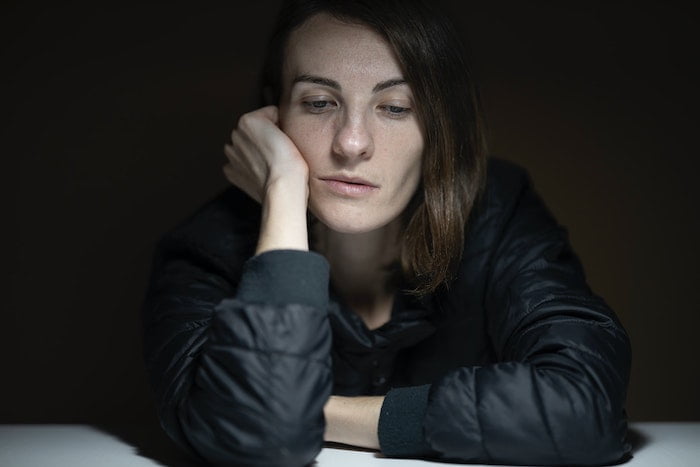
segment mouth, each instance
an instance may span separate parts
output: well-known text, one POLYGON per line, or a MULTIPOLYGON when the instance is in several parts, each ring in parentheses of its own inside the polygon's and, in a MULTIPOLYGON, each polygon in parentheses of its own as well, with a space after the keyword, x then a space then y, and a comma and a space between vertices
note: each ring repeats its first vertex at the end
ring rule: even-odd
POLYGON ((370 194, 380 189, 379 186, 371 183, 368 181, 357 177, 335 176, 329 176, 327 177, 319 177, 325 186, 335 193, 343 196, 356 197, 370 194))

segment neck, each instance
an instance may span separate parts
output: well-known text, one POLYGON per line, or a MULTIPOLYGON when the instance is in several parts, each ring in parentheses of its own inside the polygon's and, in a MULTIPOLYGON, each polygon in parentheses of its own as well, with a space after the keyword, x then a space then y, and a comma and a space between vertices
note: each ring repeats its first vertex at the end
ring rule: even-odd
POLYGON ((362 317, 369 328, 377 327, 389 320, 393 301, 393 291, 391 285, 392 271, 390 267, 398 258, 399 252, 398 240, 400 229, 399 219, 377 230, 358 234, 339 233, 331 230, 319 223, 316 233, 317 239, 315 249, 326 257, 329 262, 331 270, 331 281, 335 290, 350 308, 362 317))

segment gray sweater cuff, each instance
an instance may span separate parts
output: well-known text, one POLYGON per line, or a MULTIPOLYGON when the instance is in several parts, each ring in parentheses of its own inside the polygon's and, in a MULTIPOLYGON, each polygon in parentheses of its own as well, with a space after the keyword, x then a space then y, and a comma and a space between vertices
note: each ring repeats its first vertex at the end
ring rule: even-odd
POLYGON ((250 258, 244 266, 236 297, 243 302, 279 305, 292 303, 306 305, 322 311, 327 310, 328 302, 329 267, 325 258, 317 253, 299 250, 272 250, 250 258))
POLYGON ((430 385, 399 388, 390 390, 385 398, 381 409, 378 430, 379 442, 382 453, 388 456, 399 457, 419 457, 428 456, 434 452, 426 442, 423 431, 423 424, 425 413, 427 408, 430 385))

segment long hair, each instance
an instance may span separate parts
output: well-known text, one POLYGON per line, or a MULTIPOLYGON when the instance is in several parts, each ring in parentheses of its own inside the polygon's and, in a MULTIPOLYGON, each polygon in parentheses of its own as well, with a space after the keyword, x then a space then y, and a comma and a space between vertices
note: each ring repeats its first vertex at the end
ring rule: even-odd
POLYGON ((420 0, 288 0, 283 5, 270 41, 262 76, 261 87, 265 104, 279 104, 282 87, 281 79, 286 44, 290 33, 315 14, 326 13, 343 22, 361 24, 371 28, 383 36, 392 48, 415 98, 416 111, 424 133, 425 145, 420 186, 403 215, 405 226, 401 240, 400 266, 402 275, 415 295, 424 295, 449 284, 461 259, 468 218, 485 181, 486 163, 485 136, 477 88, 467 65, 462 44, 449 21, 420 0))

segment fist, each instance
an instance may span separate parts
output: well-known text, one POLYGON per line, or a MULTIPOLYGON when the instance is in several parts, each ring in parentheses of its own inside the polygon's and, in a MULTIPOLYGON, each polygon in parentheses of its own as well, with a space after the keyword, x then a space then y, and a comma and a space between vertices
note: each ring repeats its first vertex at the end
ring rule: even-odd
POLYGON ((278 126, 278 108, 274 106, 267 106, 241 116, 236 127, 231 134, 231 144, 225 145, 224 152, 228 160, 223 169, 226 178, 258 202, 262 202, 267 188, 272 182, 280 178, 294 178, 300 183, 308 184, 308 166, 292 141, 278 126))

